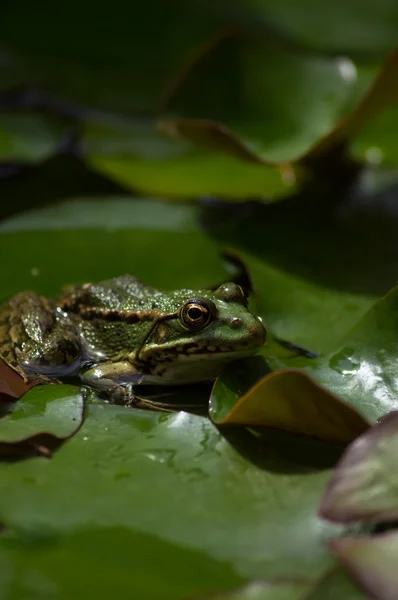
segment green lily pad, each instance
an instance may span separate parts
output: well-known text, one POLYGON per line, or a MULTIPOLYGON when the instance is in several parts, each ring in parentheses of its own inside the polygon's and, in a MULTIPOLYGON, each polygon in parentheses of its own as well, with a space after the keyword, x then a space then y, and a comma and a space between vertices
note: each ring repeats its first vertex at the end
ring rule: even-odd
MULTIPOLYGON (((298 53, 287 46, 269 38, 250 36, 244 37, 230 34, 216 37, 208 43, 207 52, 188 62, 190 70, 185 67, 165 101, 165 108, 172 113, 193 119, 203 120, 198 122, 211 141, 212 122, 218 122, 230 128, 259 159, 278 163, 296 160, 304 155, 322 138, 327 135, 356 104, 368 85, 368 73, 364 78, 348 58, 332 58, 314 54, 298 53), (212 83, 222 78, 223 82, 222 91, 212 83), (206 89, 206 97, 199 92, 206 89)), ((186 138, 196 140, 189 128, 184 128, 186 138)), ((391 68, 388 75, 393 79, 394 74, 391 68)))
POLYGON ((10 572, 17 568, 28 591, 34 586, 22 566, 27 559, 37 571, 43 584, 53 581, 62 596, 72 586, 78 598, 86 595, 87 589, 81 582, 81 570, 71 568, 65 580, 65 560, 87 548, 94 561, 84 563, 85 582, 93 578, 102 598, 122 572, 134 580, 135 594, 141 598, 150 598, 156 589, 162 589, 162 596, 180 599, 212 589, 229 589, 253 578, 285 577, 317 579, 331 563, 323 541, 335 530, 315 518, 316 507, 328 476, 328 471, 310 471, 303 476, 303 467, 296 463, 300 445, 289 445, 295 457, 290 460, 285 456, 286 440, 276 438, 262 455, 255 437, 251 438, 253 460, 244 458, 239 451, 240 436, 226 440, 208 419, 185 413, 165 414, 99 403, 87 405, 84 425, 49 461, 39 458, 0 467, 2 484, 8 492, 0 494, 0 518, 10 532, 16 531, 17 539, 12 553, 6 538, 0 539, 0 549, 5 555, 3 568, 10 572), (159 560, 163 565, 156 578, 135 577, 135 564, 142 566, 141 543, 144 543, 144 556, 150 557, 150 572, 159 560), (39 545, 39 552, 23 551, 23 540, 28 536, 39 545), (50 539, 57 543, 56 553, 50 539))
POLYGON ((398 586, 398 576, 396 566, 396 559, 398 551, 398 535, 395 531, 385 534, 372 537, 345 538, 333 541, 330 545, 335 554, 350 574, 363 588, 370 597, 380 600, 394 600, 398 586))
POLYGON ((40 115, 11 113, 0 113, 0 161, 7 162, 37 163, 46 159, 56 153, 67 132, 66 128, 60 123, 40 115))
POLYGON ((398 413, 394 412, 383 418, 382 422, 368 432, 357 439, 348 449, 339 463, 326 491, 321 504, 320 513, 323 517, 336 521, 374 520, 381 521, 392 521, 398 518, 398 498, 396 476, 396 462, 398 455, 398 443, 397 439, 398 423, 398 413))
POLYGON ((194 197, 211 194, 217 196, 236 198, 249 197, 276 198, 291 191, 292 185, 283 175, 273 167, 260 164, 253 159, 241 159, 246 155, 238 144, 230 144, 227 136, 228 153, 221 153, 220 144, 213 149, 201 148, 185 140, 167 136, 165 123, 162 132, 156 129, 154 123, 135 123, 119 121, 111 123, 102 123, 88 122, 85 127, 83 137, 87 163, 94 169, 126 187, 153 195, 176 198, 194 197))
POLYGON ((393 288, 387 295, 377 302, 373 306, 352 330, 342 340, 339 347, 333 352, 314 360, 300 358, 284 359, 270 358, 269 363, 273 368, 285 366, 301 368, 325 387, 354 406, 368 419, 374 421, 391 411, 398 409, 398 392, 396 380, 396 342, 398 330, 398 288, 393 288))
POLYGON ((249 360, 236 365, 233 364, 224 371, 214 386, 210 402, 210 415, 213 421, 219 425, 236 425, 272 427, 319 438, 328 441, 347 444, 369 428, 369 424, 357 411, 311 379, 307 374, 299 370, 287 369, 265 375, 251 387, 247 384, 252 378, 249 360))
POLYGON ((70 437, 80 426, 83 420, 84 400, 82 393, 78 388, 68 385, 48 385, 46 386, 37 386, 29 391, 17 402, 13 404, 10 413, 0 419, 0 446, 3 447, 8 444, 26 443, 40 434, 47 434, 60 440, 70 437))
MULTIPOLYGON (((63 230, 49 229, 51 223, 58 220, 58 209, 49 212, 27 213, 17 219, 18 227, 14 220, 2 222, 3 232, 0 238, 0 253, 10 255, 10 261, 0 263, 0 271, 3 298, 26 289, 33 289, 45 295, 57 295, 62 287, 70 283, 96 281, 127 273, 137 276, 150 285, 164 289, 183 287, 202 288, 225 279, 225 273, 216 246, 208 241, 204 235, 189 225, 189 215, 172 224, 172 219, 166 219, 164 211, 159 210, 150 228, 150 217, 159 205, 155 203, 138 201, 114 203, 112 198, 94 204, 82 204, 82 228, 70 229, 70 223, 63 230), (88 227, 83 210, 89 210, 98 208, 96 228, 88 227), (171 267, 173 272, 172 281, 169 276, 171 267), (181 254, 181 247, 186 249, 181 254)), ((78 205, 75 205, 74 213, 76 226, 79 228, 78 205)))
POLYGON ((33 600, 40 600, 49 593, 54 600, 69 597, 86 598, 94 594, 96 598, 104 600, 111 597, 121 598, 128 592, 144 600, 152 600, 156 598, 169 598, 173 600, 183 600, 200 586, 200 577, 204 578, 213 590, 220 590, 232 585, 238 585, 242 580, 228 563, 208 556, 204 553, 166 540, 160 540, 158 536, 133 531, 123 526, 96 527, 94 523, 60 534, 52 528, 27 530, 16 533, 10 530, 3 532, 0 547, 0 582, 3 600, 17 600, 26 595, 33 600), (157 558, 156 573, 154 577, 154 558, 157 558))

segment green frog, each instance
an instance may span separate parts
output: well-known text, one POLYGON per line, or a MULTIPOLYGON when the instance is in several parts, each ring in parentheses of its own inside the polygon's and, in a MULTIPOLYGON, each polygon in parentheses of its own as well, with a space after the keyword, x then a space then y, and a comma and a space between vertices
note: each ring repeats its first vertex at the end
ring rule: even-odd
POLYGON ((145 285, 135 277, 125 275, 101 282, 77 285, 66 288, 60 298, 48 299, 30 291, 19 293, 0 307, 0 357, 27 381, 56 382, 77 378, 84 384, 106 394, 112 401, 128 403, 134 399, 133 387, 139 384, 162 385, 176 385, 211 380, 216 378, 223 366, 230 361, 253 354, 266 342, 266 331, 260 320, 248 310, 246 297, 241 287, 234 283, 226 283, 214 290, 183 290, 164 292, 145 285))

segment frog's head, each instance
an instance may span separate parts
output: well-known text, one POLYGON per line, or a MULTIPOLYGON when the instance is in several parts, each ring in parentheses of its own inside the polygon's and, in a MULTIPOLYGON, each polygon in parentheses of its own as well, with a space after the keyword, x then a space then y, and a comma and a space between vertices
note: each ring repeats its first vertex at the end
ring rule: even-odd
POLYGON ((266 342, 266 331, 259 318, 248 311, 246 299, 241 287, 234 283, 225 283, 214 291, 205 290, 193 293, 190 289, 173 292, 170 296, 170 313, 164 318, 159 320, 140 349, 137 358, 148 366, 148 382, 181 384, 215 378, 227 362, 254 354, 266 342))

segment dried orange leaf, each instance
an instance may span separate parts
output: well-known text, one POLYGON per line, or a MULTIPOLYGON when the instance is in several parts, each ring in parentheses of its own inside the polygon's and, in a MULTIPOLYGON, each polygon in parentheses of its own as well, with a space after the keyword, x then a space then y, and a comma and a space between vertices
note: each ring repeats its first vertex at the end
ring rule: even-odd
POLYGON ((318 384, 303 371, 292 369, 284 369, 267 375, 240 397, 233 375, 228 378, 228 372, 224 374, 214 387, 211 399, 210 415, 217 424, 234 424, 271 427, 339 443, 348 443, 368 429, 369 423, 352 407, 318 384))

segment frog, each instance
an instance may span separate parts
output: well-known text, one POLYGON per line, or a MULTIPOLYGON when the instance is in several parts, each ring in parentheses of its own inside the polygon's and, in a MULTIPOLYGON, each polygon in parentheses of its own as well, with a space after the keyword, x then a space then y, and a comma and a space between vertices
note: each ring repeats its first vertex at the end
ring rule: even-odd
POLYGON ((105 281, 72 285, 65 288, 59 297, 47 298, 34 291, 24 291, 12 297, 0 307, 0 358, 27 382, 56 383, 78 379, 81 384, 95 390, 115 402, 130 403, 135 399, 134 389, 136 385, 174 386, 214 380, 228 362, 255 354, 266 342, 267 334, 261 319, 249 311, 246 294, 240 286, 233 282, 226 282, 214 289, 182 289, 165 292, 146 285, 139 279, 131 275, 122 275, 105 281))

